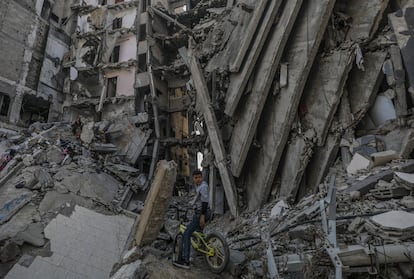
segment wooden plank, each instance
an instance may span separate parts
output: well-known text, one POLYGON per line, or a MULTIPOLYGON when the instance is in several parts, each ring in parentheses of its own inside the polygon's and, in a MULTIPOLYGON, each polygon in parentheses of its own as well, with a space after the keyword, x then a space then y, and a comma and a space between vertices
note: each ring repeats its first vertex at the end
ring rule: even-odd
POLYGON ((225 113, 230 116, 233 116, 242 95, 250 77, 252 73, 257 60, 261 52, 262 48, 265 43, 268 34, 276 17, 280 5, 282 1, 278 0, 272 0, 269 5, 266 12, 261 25, 257 33, 256 38, 252 46, 251 45, 251 50, 245 60, 244 65, 241 71, 230 76, 230 83, 229 88, 226 95, 226 100, 225 113))
POLYGON ((215 161, 220 174, 229 207, 232 215, 237 216, 238 215, 237 194, 235 187, 234 177, 231 174, 226 162, 227 162, 226 154, 222 138, 221 137, 221 132, 217 124, 216 116, 212 107, 206 82, 200 65, 198 60, 195 56, 193 48, 195 44, 190 38, 190 48, 189 52, 190 70, 195 88, 197 92, 197 98, 200 103, 204 118, 207 128, 211 144, 215 157, 215 161))
POLYGON ((236 114, 237 121, 232 133, 230 147, 230 151, 232 172, 237 178, 240 174, 245 161, 259 121, 265 102, 276 72, 279 63, 286 43, 293 26, 303 0, 293 0, 287 2, 283 10, 283 13, 277 24, 273 28, 262 57, 258 63, 252 90, 244 102, 240 103, 241 107, 238 110, 236 114))
POLYGON ((245 182, 248 186, 246 190, 248 206, 249 210, 254 210, 258 208, 267 201, 279 162, 289 134, 292 123, 296 115, 299 102, 309 73, 323 36, 335 2, 334 0, 325 0, 321 1, 304 1, 302 8, 294 27, 287 49, 285 58, 289 66, 288 77, 288 86, 281 89, 280 93, 276 96, 270 95, 267 100, 260 120, 257 138, 260 145, 260 149, 251 150, 250 155, 247 160, 250 164, 244 167, 249 170, 244 176, 245 182))

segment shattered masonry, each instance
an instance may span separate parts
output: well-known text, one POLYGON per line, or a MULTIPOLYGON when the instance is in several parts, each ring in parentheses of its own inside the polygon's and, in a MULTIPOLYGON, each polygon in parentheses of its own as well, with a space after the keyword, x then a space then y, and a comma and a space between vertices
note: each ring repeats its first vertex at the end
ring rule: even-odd
MULTIPOLYGON (((167 276, 180 278, 180 274, 166 264, 178 224, 171 207, 172 203, 186 207, 191 191, 191 171, 201 166, 210 187, 210 207, 217 217, 207 229, 217 228, 225 235, 231 249, 231 261, 226 271, 228 276, 251 278, 365 278, 367 273, 385 278, 414 278, 412 260, 414 256, 414 176, 414 60, 414 0, 408 0, 110 0, 2 0, 0 4, 0 243, 0 278, 28 278, 34 274, 40 278, 85 278, 137 278, 167 276)), ((189 272, 189 276, 201 278, 210 276, 202 269, 189 272)))

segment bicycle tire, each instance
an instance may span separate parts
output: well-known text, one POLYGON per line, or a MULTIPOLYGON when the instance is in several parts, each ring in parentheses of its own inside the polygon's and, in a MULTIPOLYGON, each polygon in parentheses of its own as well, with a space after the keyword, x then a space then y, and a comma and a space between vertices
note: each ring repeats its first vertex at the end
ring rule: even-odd
POLYGON ((183 235, 182 233, 178 233, 175 238, 174 240, 173 251, 172 261, 178 261, 182 259, 183 245, 183 235))
POLYGON ((228 264, 230 256, 229 248, 225 239, 221 234, 213 232, 206 236, 206 241, 209 246, 213 246, 215 250, 215 255, 211 257, 206 254, 205 257, 206 262, 209 267, 210 271, 216 274, 220 274, 224 271, 228 264), (218 261, 220 258, 220 262, 218 261), (222 257, 219 256, 222 255, 222 257))

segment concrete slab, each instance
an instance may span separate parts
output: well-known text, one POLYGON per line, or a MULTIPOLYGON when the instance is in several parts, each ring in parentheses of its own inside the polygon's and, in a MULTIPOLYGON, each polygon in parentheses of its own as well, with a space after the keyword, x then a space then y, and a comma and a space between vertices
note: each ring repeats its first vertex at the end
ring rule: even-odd
POLYGON ((121 186, 120 182, 110 175, 102 172, 98 174, 94 172, 86 172, 81 174, 67 171, 61 171, 54 176, 61 180, 63 174, 67 174, 61 181, 56 184, 60 187, 65 187, 68 191, 81 196, 91 198, 97 199, 101 202, 105 204, 110 204, 114 198, 118 190, 121 186))
POLYGON ((389 0, 348 0, 344 2, 345 9, 342 11, 352 18, 350 30, 349 30, 346 38, 355 42, 362 42, 371 39, 376 32, 379 24, 383 17, 383 14, 388 5, 389 0))
POLYGON ((73 193, 65 194, 59 193, 55 191, 48 191, 41 202, 38 209, 39 211, 42 215, 49 212, 54 211, 59 208, 63 205, 67 203, 72 203, 77 204, 81 206, 88 207, 92 206, 92 201, 76 195, 72 194, 73 193))
POLYGON ((378 90, 384 76, 382 70, 382 66, 387 54, 385 51, 377 51, 364 54, 364 63, 365 71, 361 71, 355 66, 351 71, 348 78, 347 87, 349 94, 349 98, 352 115, 353 113, 355 123, 358 123, 365 115, 368 110, 375 100, 378 90))
POLYGON ((0 226, 0 241, 6 239, 15 237, 18 233, 23 231, 31 224, 35 221, 39 222, 40 220, 39 211, 38 213, 37 207, 31 204, 27 204, 18 212, 6 223, 0 226))
POLYGON ((141 214, 137 230, 135 234, 135 241, 138 246, 144 245, 156 239, 163 224, 165 212, 169 205, 177 173, 176 169, 177 167, 174 161, 168 162, 162 159, 158 164, 150 190, 146 199, 144 208, 141 214))
POLYGON ((407 100, 406 96, 405 75, 405 70, 403 66, 400 50, 398 46, 392 45, 389 50, 393 66, 393 76, 395 80, 394 88, 396 93, 396 96, 394 100, 397 116, 403 116, 407 114, 407 100))
POLYGON ((23 193, 19 195, 18 196, 14 197, 5 203, 4 203, 0 209, 0 225, 5 223, 6 222, 23 207, 29 202, 31 201, 32 197, 32 193, 23 193))
POLYGON ((411 187, 414 188, 414 174, 408 173, 399 172, 395 172, 394 175, 395 175, 397 180, 401 181, 406 185, 411 187))
POLYGON ((343 93, 343 89, 353 62, 355 57, 353 49, 347 49, 343 50, 335 50, 329 55, 317 58, 305 88, 306 93, 303 97, 300 104, 302 113, 301 118, 304 129, 314 129, 316 134, 317 146, 323 146, 330 126, 341 99, 343 93))
POLYGON ((414 92, 414 57, 413 53, 414 45, 414 1, 410 0, 404 7, 404 8, 394 13, 389 14, 388 17, 390 23, 394 31, 398 44, 400 48, 410 87, 409 91, 412 95, 414 92))
POLYGON ((91 173, 89 174, 85 173, 80 177, 84 180, 81 184, 80 193, 81 196, 96 199, 100 201, 105 204, 109 204, 112 202, 121 186, 119 182, 113 177, 105 173, 91 173))
MULTIPOLYGON (((244 62, 244 66, 242 68, 238 73, 234 73, 230 75, 230 84, 227 91, 226 96, 226 100, 225 113, 232 117, 239 103, 240 99, 251 76, 262 49, 266 41, 267 35, 275 19, 278 10, 282 1, 274 0, 269 3, 269 4, 263 18, 263 22, 260 26, 257 33, 262 36, 255 40, 251 47, 252 51, 250 51, 244 62)), ((283 29, 279 30, 283 32, 283 29)))
POLYGON ((37 256, 29 267, 24 267, 18 264, 15 265, 5 277, 10 279, 19 278, 23 279, 36 278, 108 278, 113 264, 117 262, 122 255, 126 241, 132 228, 134 223, 134 219, 122 215, 106 216, 76 205, 73 212, 70 217, 59 215, 48 224, 45 229, 45 236, 50 239, 52 255, 51 257, 45 257, 37 256))
POLYGON ((322 183, 330 167, 334 162, 339 150, 340 135, 336 134, 330 134, 327 138, 324 146, 316 148, 306 171, 307 184, 308 188, 312 190, 316 190, 320 183, 322 183))
POLYGON ((44 236, 44 228, 42 224, 42 223, 37 222, 39 223, 33 223, 29 224, 27 228, 23 231, 19 232, 15 237, 15 241, 20 242, 25 242, 37 247, 42 247, 46 242, 44 236))
POLYGON ((218 126, 215 113, 212 107, 208 88, 199 62, 194 52, 194 42, 190 39, 190 49, 189 53, 190 63, 190 69, 194 85, 197 92, 197 101, 202 105, 201 108, 207 128, 212 150, 213 150, 216 165, 219 171, 223 187, 225 192, 228 205, 233 216, 238 216, 238 210, 237 195, 234 178, 231 174, 227 164, 227 156, 222 137, 221 132, 218 126))
MULTIPOLYGON (((256 67, 255 77, 251 91, 247 97, 241 102, 235 116, 237 120, 236 124, 233 130, 230 145, 231 166, 233 175, 237 177, 239 176, 246 159, 252 141, 268 94, 283 52, 286 43, 303 0, 295 0, 287 2, 283 9, 281 17, 271 31, 268 40, 261 57, 256 67)), ((230 85, 229 90, 234 90, 230 85)), ((242 92, 237 93, 242 94, 242 92)))
POLYGON ((385 230, 400 230, 398 231, 414 230, 414 214, 404 211, 391 211, 370 217, 371 221, 380 226, 385 230))
POLYGON ((289 134, 291 125, 296 114, 298 105, 307 77, 309 73, 331 14, 335 1, 331 0, 325 0, 323 1, 305 1, 300 12, 291 35, 286 51, 286 61, 289 66, 288 86, 281 89, 281 92, 276 96, 269 96, 266 102, 259 124, 257 138, 262 148, 255 150, 251 150, 248 160, 250 163, 244 167, 249 170, 244 177, 247 188, 248 209, 253 210, 259 208, 268 198, 278 165, 289 134))
POLYGON ((356 174, 360 171, 368 170, 373 167, 373 162, 369 159, 363 156, 358 153, 355 153, 350 163, 346 169, 348 174, 356 174))
POLYGON ((290 198, 295 199, 296 195, 304 173, 307 166, 312 156, 313 152, 313 145, 312 141, 301 136, 296 136, 286 147, 285 153, 282 159, 283 163, 280 167, 280 181, 279 198, 290 199, 290 198))
MULTIPOLYGON (((394 176, 394 172, 391 168, 387 170, 383 171, 376 174, 372 175, 365 179, 354 183, 348 188, 344 191, 349 193, 355 191, 359 191, 362 195, 365 194, 377 184, 379 180, 390 181, 391 181, 394 176)), ((401 165, 400 165, 398 170, 402 172, 414 172, 414 160, 410 160, 405 163, 401 165)))
MULTIPOLYGON (((211 59, 206 67, 206 71, 210 72, 216 69, 221 70, 228 69, 239 57, 243 58, 246 52, 245 48, 249 46, 250 41, 251 41, 259 23, 263 13, 268 3, 278 2, 280 6, 281 0, 267 0, 259 2, 251 0, 243 0, 238 3, 238 8, 233 8, 228 18, 223 24, 222 28, 225 45, 223 51, 218 53, 211 59), (247 45, 241 43, 246 40, 247 45), (249 30, 251 34, 247 34, 249 30)), ((235 64, 232 68, 233 72, 238 70, 235 64)), ((264 39, 256 36, 256 41, 264 40, 264 39)))
POLYGON ((302 133, 296 136, 285 148, 285 154, 283 160, 284 164, 280 165, 280 187, 279 196, 285 198, 291 198, 295 199, 304 173, 310 160, 316 145, 323 146, 328 132, 341 99, 343 93, 343 89, 355 55, 352 49, 334 51, 329 55, 317 58, 305 88, 306 93, 303 97, 300 105, 302 114, 301 115, 302 133))

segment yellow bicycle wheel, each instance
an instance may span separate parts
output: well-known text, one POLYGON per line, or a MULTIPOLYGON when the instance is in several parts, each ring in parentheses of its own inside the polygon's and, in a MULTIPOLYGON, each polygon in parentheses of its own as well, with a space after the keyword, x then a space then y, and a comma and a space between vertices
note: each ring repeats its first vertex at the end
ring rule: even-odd
POLYGON ((211 233, 206 237, 206 241, 208 246, 207 250, 213 249, 212 255, 209 253, 205 255, 205 259, 208 265, 210 270, 214 273, 218 274, 224 271, 229 261, 230 254, 229 253, 229 249, 224 237, 220 234, 216 233, 211 233))

